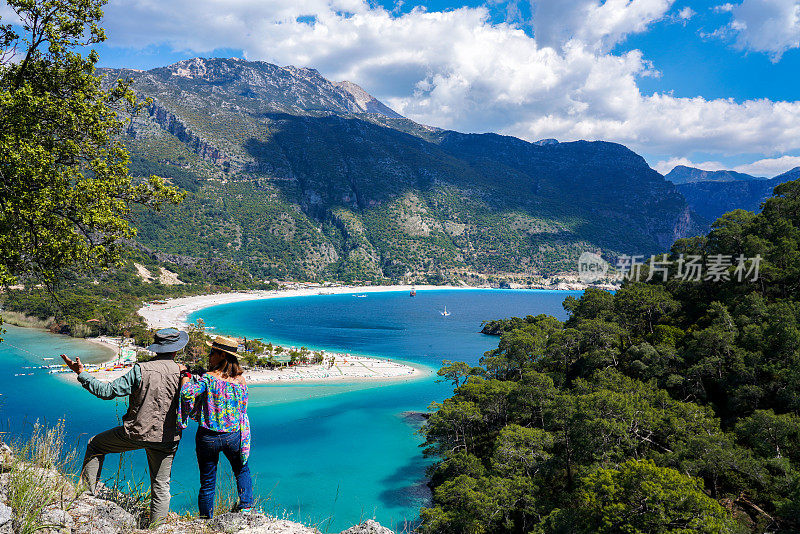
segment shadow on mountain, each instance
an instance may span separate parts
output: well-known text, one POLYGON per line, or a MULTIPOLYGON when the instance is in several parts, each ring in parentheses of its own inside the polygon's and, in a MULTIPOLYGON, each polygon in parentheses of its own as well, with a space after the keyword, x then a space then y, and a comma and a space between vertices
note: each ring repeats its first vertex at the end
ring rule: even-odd
MULTIPOLYGON (((656 252, 682 234, 691 234, 691 220, 679 227, 687 205, 674 186, 647 165, 643 158, 621 145, 604 142, 578 142, 538 145, 512 137, 493 134, 465 134, 449 131, 435 132, 429 140, 358 118, 334 115, 300 116, 282 113, 266 113, 267 126, 264 139, 249 138, 243 146, 255 161, 245 170, 249 173, 272 177, 272 181, 288 198, 300 204, 305 213, 321 221, 337 206, 362 214, 409 193, 436 218, 480 223, 493 214, 510 220, 513 229, 527 235, 534 247, 558 249, 569 243, 584 242, 586 247, 598 246, 628 253, 656 252)), ((490 223, 483 231, 495 232, 490 223)))

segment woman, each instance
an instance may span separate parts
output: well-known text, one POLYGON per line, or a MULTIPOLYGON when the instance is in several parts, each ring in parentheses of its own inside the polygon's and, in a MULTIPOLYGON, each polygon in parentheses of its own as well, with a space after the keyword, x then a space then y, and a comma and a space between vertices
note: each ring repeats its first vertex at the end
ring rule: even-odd
POLYGON ((197 379, 185 373, 181 385, 181 396, 186 406, 182 407, 199 425, 196 437, 196 450, 200 474, 200 489, 198 497, 199 515, 203 518, 213 518, 217 466, 220 452, 228 459, 236 478, 239 502, 233 510, 249 514, 253 505, 252 481, 247 461, 250 448, 250 432, 247 412, 248 390, 237 356, 238 341, 218 335, 211 345, 212 349, 209 356, 209 370, 197 379))

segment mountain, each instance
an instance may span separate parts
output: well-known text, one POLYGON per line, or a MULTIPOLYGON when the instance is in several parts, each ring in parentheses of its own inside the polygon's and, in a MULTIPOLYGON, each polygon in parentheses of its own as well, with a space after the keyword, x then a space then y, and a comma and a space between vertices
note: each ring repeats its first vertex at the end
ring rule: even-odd
MULTIPOLYGON (((704 181, 678 184, 677 188, 685 198, 693 211, 702 217, 712 222, 725 213, 737 209, 743 209, 756 212, 760 211, 761 203, 772 195, 773 189, 780 184, 800 177, 800 166, 770 179, 762 179, 744 180, 723 182, 719 181, 704 181)), ((732 171, 716 171, 723 173, 732 171)))
POLYGON ((800 178, 800 166, 796 167, 772 178, 774 185, 777 185, 800 178))
POLYGON ((678 165, 673 168, 665 177, 665 179, 677 185, 686 183, 705 182, 729 182, 740 181, 767 180, 763 177, 758 177, 747 174, 729 170, 707 171, 697 168, 678 165))
POLYGON ((603 142, 531 142, 494 134, 466 134, 425 126, 400 116, 352 82, 329 82, 315 70, 239 60, 199 58, 148 71, 103 70, 109 81, 130 77, 139 95, 153 102, 134 118, 125 137, 132 156, 131 172, 135 175, 158 174, 190 192, 185 201, 160 213, 134 212, 140 243, 165 254, 229 259, 258 277, 293 277, 309 279, 413 280, 482 282, 503 278, 517 280, 575 270, 577 255, 588 249, 612 259, 621 254, 647 254, 666 250, 675 238, 695 234, 699 228, 681 194, 638 155, 621 145, 603 142))

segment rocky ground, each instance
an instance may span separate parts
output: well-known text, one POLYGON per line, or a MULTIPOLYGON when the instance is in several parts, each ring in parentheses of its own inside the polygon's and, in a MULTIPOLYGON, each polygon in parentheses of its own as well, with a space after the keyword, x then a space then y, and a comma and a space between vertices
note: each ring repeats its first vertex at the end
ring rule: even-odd
MULTIPOLYGON (((15 460, 12 450, 0 441, 0 534, 26 534, 34 532, 45 534, 141 534, 149 533, 180 534, 320 534, 319 530, 294 522, 275 518, 259 513, 244 515, 237 513, 224 513, 210 520, 202 520, 172 513, 162 525, 151 529, 142 529, 137 523, 136 508, 126 504, 124 496, 109 495, 105 498, 92 496, 75 486, 74 482, 55 470, 15 460)), ((339 534, 394 534, 391 530, 372 520, 368 520, 339 534)))

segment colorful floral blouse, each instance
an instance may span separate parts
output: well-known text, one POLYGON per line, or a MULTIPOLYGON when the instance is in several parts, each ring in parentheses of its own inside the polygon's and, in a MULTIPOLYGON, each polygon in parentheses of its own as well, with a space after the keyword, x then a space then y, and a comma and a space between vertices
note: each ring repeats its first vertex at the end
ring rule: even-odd
POLYGON ((246 385, 227 381, 215 377, 208 373, 203 375, 198 379, 193 378, 184 384, 181 389, 181 401, 179 409, 179 420, 182 428, 186 428, 189 418, 193 419, 200 425, 210 430, 220 432, 230 432, 241 431, 242 459, 246 463, 250 449, 250 426, 247 414, 248 390, 246 385))

